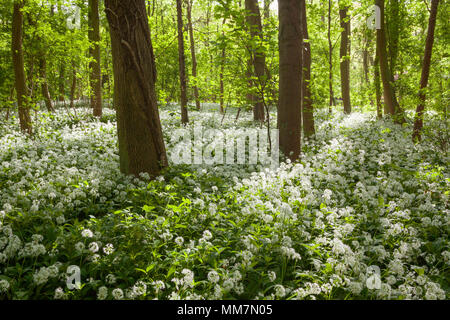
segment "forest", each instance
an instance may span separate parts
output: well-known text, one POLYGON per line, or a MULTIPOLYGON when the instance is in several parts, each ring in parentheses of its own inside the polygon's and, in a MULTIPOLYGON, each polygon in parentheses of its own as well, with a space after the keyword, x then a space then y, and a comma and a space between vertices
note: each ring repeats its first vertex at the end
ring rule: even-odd
POLYGON ((450 298, 450 173, 448 108, 450 104, 450 2, 440 0, 4 0, 0 4, 0 300, 446 300, 450 298))

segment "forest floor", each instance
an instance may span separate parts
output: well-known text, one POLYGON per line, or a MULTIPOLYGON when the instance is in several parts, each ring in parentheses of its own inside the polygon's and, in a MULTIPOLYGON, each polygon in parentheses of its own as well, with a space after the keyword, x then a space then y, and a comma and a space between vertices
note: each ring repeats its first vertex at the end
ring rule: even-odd
MULTIPOLYGON (((301 160, 295 163, 282 162, 278 169, 268 169, 258 165, 171 165, 161 176, 151 182, 145 174, 139 179, 120 175, 114 110, 105 109, 102 119, 94 119, 84 107, 69 112, 61 107, 55 114, 41 114, 36 117, 34 139, 22 136, 16 118, 0 122, 0 299, 234 299, 448 299, 450 295, 449 197, 450 183, 448 140, 444 135, 445 123, 427 117, 423 143, 411 143, 412 122, 401 127, 388 120, 376 120, 373 114, 354 113, 349 116, 316 112, 316 139, 304 145, 301 160), (70 290, 66 284, 68 267, 74 265, 81 269, 81 288, 70 290)), ((238 132, 240 127, 257 128, 249 113, 244 113, 236 123, 234 114, 223 118, 218 113, 190 111, 190 128, 201 122, 205 127, 238 132)), ((181 126, 177 108, 173 106, 160 111, 168 152, 175 147, 170 135, 181 126)))

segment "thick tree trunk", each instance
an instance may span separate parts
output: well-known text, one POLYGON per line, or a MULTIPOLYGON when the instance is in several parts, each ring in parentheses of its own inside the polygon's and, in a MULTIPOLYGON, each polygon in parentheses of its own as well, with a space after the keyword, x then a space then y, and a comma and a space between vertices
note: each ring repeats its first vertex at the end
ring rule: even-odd
POLYGON ((301 144, 301 69, 302 62, 301 41, 302 36, 301 27, 301 13, 300 0, 278 0, 279 18, 279 100, 278 113, 279 145, 282 152, 293 161, 297 160, 300 156, 301 144))
POLYGON ((17 95, 18 111, 19 115, 20 127, 23 132, 32 135, 32 121, 30 116, 29 107, 28 96, 24 66, 24 60, 22 44, 23 42, 22 34, 23 30, 23 14, 21 10, 23 6, 23 2, 19 0, 14 2, 12 29, 12 55, 15 78, 15 87, 17 95))
POLYGON ((117 112, 117 122, 121 171, 126 174, 132 174, 137 175, 143 171, 153 177, 157 176, 163 168, 167 166, 167 158, 156 100, 155 87, 156 76, 155 63, 148 22, 145 9, 145 0, 130 0, 126 2, 119 0, 105 0, 106 13, 110 28, 114 77, 114 99, 117 112))
POLYGON ((265 79, 265 55, 261 46, 260 43, 262 36, 262 28, 261 17, 258 2, 257 0, 245 0, 246 18, 247 25, 250 30, 250 33, 253 45, 250 46, 251 61, 253 68, 253 75, 256 80, 252 82, 257 89, 257 94, 253 96, 254 105, 253 110, 255 121, 264 121, 265 118, 264 113, 264 91, 267 79, 265 79))
POLYGON ((419 97, 420 101, 416 109, 416 113, 415 118, 413 134, 413 141, 421 141, 421 133, 423 126, 423 116, 425 107, 426 93, 425 91, 427 87, 428 83, 431 60, 433 44, 434 42, 434 34, 436 22, 439 0, 432 0, 426 41, 424 57, 423 61, 421 78, 420 82, 420 86, 419 97))
POLYGON ((181 106, 181 122, 184 124, 189 122, 187 108, 187 86, 186 71, 185 60, 184 43, 183 28, 182 5, 182 0, 176 0, 177 14, 178 39, 179 63, 180 90, 181 90, 180 100, 181 106))
POLYGON ((46 67, 47 65, 46 58, 45 56, 41 56, 39 60, 40 66, 41 89, 43 95, 47 110, 50 112, 55 112, 52 102, 48 87, 46 67))
POLYGON ((308 138, 315 134, 315 128, 314 121, 313 108, 310 85, 311 75, 311 50, 309 40, 308 30, 307 25, 306 4, 306 0, 301 0, 301 15, 303 40, 302 61, 302 70, 303 68, 302 77, 302 117, 304 137, 308 138))
POLYGON ((339 9, 340 21, 340 25, 343 30, 341 33, 340 58, 341 84, 341 90, 344 108, 344 112, 348 114, 351 113, 350 90, 350 42, 349 38, 350 34, 350 18, 348 15, 348 7, 339 9))
POLYGON ((99 10, 99 0, 89 0, 89 29, 90 51, 91 61, 89 65, 90 69, 91 103, 91 107, 93 110, 93 115, 99 117, 102 115, 102 97, 101 74, 100 45, 100 33, 99 10))
POLYGON ((188 25, 190 42, 190 46, 192 62, 192 75, 193 77, 195 82, 193 86, 194 96, 195 101, 197 110, 201 110, 201 106, 199 96, 199 92, 197 84, 197 61, 196 56, 195 45, 193 29, 191 13, 192 13, 192 0, 187 0, 187 13, 188 25))

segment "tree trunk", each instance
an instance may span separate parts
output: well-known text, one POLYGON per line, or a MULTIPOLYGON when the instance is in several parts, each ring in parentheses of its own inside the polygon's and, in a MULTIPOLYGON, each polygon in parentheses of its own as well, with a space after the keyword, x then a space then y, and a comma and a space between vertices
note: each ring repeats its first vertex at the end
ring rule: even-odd
POLYGON ((282 152, 293 161, 297 160, 300 156, 301 142, 301 69, 302 62, 301 41, 302 34, 301 29, 301 13, 300 0, 278 0, 279 24, 279 98, 278 114, 279 145, 282 152))
POLYGON ((309 40, 308 30, 307 25, 306 4, 306 0, 301 0, 301 15, 303 40, 302 61, 302 113, 303 127, 304 137, 308 138, 315 134, 315 130, 312 99, 310 87, 311 71, 311 50, 309 40))
POLYGON ((100 34, 99 11, 99 0, 89 0, 89 14, 88 18, 89 22, 89 31, 90 51, 91 61, 89 65, 90 71, 91 100, 90 100, 93 111, 93 115, 99 117, 102 115, 102 98, 101 75, 100 45, 100 34))
POLYGON ((377 44, 379 59, 381 79, 382 79, 384 100, 386 110, 393 116, 396 123, 401 123, 405 121, 399 109, 399 107, 391 81, 392 77, 390 71, 387 59, 386 38, 385 33, 384 10, 384 0, 375 0, 375 3, 380 9, 381 28, 377 30, 377 44))
POLYGON ((188 25, 190 42, 190 46, 192 61, 192 75, 194 79, 193 92, 194 90, 194 97, 196 105, 197 110, 201 110, 201 106, 199 96, 199 92, 197 84, 197 62, 196 58, 195 45, 193 29, 191 14, 192 10, 192 0, 187 0, 187 13, 188 25))
POLYGON ((145 0, 130 0, 126 2, 118 0, 105 0, 105 9, 110 28, 114 77, 114 100, 117 112, 117 117, 120 163, 121 171, 126 174, 132 174, 137 175, 142 172, 146 172, 152 177, 158 176, 162 168, 167 167, 167 159, 156 99, 155 88, 156 74, 154 57, 148 21, 145 9, 145 0))
POLYGON ((180 98, 181 108, 181 122, 184 124, 189 122, 187 108, 187 86, 185 61, 184 44, 183 28, 182 7, 182 0, 176 0, 177 14, 178 39, 179 63, 179 68, 180 86, 181 94, 180 98))
POLYGON ((433 44, 434 42, 434 34, 436 22, 439 0, 432 0, 426 41, 424 57, 423 61, 419 95, 419 103, 416 110, 415 120, 413 134, 413 141, 421 141, 421 133, 423 126, 423 116, 425 107, 426 93, 425 91, 427 87, 428 83, 431 60, 433 44))
POLYGON ((70 108, 74 108, 74 104, 76 88, 77 84, 77 73, 75 65, 75 63, 72 63, 72 82, 71 87, 70 104, 70 108))
POLYGON ((46 68, 47 64, 45 55, 39 58, 40 68, 41 87, 42 95, 43 95, 47 110, 50 112, 55 112, 52 102, 48 87, 47 76, 46 68))
POLYGON ((28 94, 26 84, 26 79, 24 67, 24 60, 22 44, 23 42, 22 34, 23 30, 23 13, 21 10, 23 6, 23 1, 14 1, 12 28, 12 55, 15 78, 15 86, 17 98, 20 126, 22 132, 32 135, 32 123, 29 110, 28 94))
POLYGON ((366 84, 369 84, 369 37, 366 35, 364 42, 363 55, 363 72, 364 80, 366 84))
POLYGON ((329 0, 328 5, 328 30, 327 34, 329 51, 329 113, 333 112, 332 111, 332 106, 335 105, 334 99, 333 86, 333 48, 331 38, 331 0, 329 0))
POLYGON ((389 0, 390 8, 390 14, 388 15, 389 19, 387 26, 389 30, 388 33, 389 62, 391 81, 392 83, 394 80, 393 76, 394 76, 397 58, 398 57, 399 39, 400 20, 401 18, 399 12, 399 0, 389 0))
POLYGON ((349 39, 350 33, 350 18, 348 15, 348 7, 344 7, 339 10, 340 20, 340 25, 343 30, 341 33, 340 58, 341 84, 341 89, 344 111, 347 115, 351 113, 350 90, 350 43, 349 39))
POLYGON ((257 95, 253 95, 254 107, 253 106, 254 120, 264 122, 264 92, 266 83, 265 74, 265 55, 260 44, 262 37, 262 28, 261 17, 258 2, 257 0, 245 0, 246 20, 248 28, 249 28, 252 41, 252 45, 249 47, 251 59, 251 63, 253 67, 253 75, 256 80, 251 82, 257 90, 257 95))
POLYGON ((270 17, 270 6, 273 0, 264 0, 264 10, 263 14, 264 20, 264 27, 266 27, 269 21, 270 17))
POLYGON ((381 87, 380 78, 379 57, 379 49, 377 45, 376 52, 376 53, 374 65, 374 81, 376 96, 377 114, 377 118, 380 119, 382 118, 382 114, 381 95, 381 87))
MULTIPOLYGON (((219 87, 220 93, 220 113, 223 114, 224 112, 224 70, 226 54, 226 47, 224 42, 221 54, 220 69, 219 77, 219 81, 220 89, 219 87)), ((222 34, 223 36, 223 31, 222 34)))
POLYGON ((65 63, 63 62, 61 62, 59 69, 59 89, 59 101, 61 102, 65 101, 65 63))

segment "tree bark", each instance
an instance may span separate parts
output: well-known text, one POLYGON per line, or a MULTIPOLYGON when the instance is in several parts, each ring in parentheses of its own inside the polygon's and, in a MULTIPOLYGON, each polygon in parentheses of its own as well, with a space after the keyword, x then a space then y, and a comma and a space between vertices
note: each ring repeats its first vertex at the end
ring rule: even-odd
POLYGON ((343 102, 344 110, 346 114, 351 114, 350 88, 350 42, 349 38, 350 34, 350 18, 348 15, 348 7, 344 7, 339 9, 340 21, 340 25, 343 30, 341 33, 340 58, 341 84, 341 90, 343 102))
POLYGON ((163 168, 167 166, 167 159, 156 99, 155 88, 156 74, 155 63, 148 21, 145 9, 145 0, 130 0, 126 2, 118 0, 105 0, 106 15, 109 23, 110 29, 113 62, 114 82, 114 99, 117 112, 117 117, 120 163, 121 171, 126 174, 132 174, 137 175, 142 172, 146 172, 152 177, 157 176, 163 168))
POLYGON ((194 83, 195 82, 193 86, 194 96, 195 101, 197 110, 201 110, 201 106, 199 96, 199 92, 197 84, 197 63, 195 47, 195 43, 193 29, 191 13, 192 13, 192 0, 187 0, 187 12, 188 26, 190 42, 190 47, 192 62, 192 75, 194 79, 194 83))
POLYGON ((302 61, 302 117, 304 137, 308 138, 315 134, 315 129, 312 100, 310 87, 311 73, 311 50, 309 40, 308 30, 307 25, 306 4, 306 0, 301 0, 301 15, 303 40, 302 61))
POLYGON ((380 9, 381 28, 377 30, 377 41, 378 55, 380 67, 380 71, 383 87, 383 91, 385 107, 389 114, 393 115, 395 123, 403 123, 404 119, 400 110, 391 81, 392 77, 390 71, 387 56, 386 41, 384 15, 384 0, 375 0, 375 3, 380 9))
POLYGON ((179 63, 179 68, 180 86, 181 94, 180 98, 181 108, 181 122, 184 124, 189 122, 187 108, 187 86, 185 61, 184 44, 183 28, 182 5, 182 0, 176 0, 177 14, 178 39, 179 63))
POLYGON ((17 97, 20 126, 22 132, 32 135, 32 122, 29 110, 28 91, 26 84, 26 79, 24 67, 24 58, 22 45, 23 41, 22 35, 23 29, 23 13, 21 10, 23 7, 23 1, 18 0, 14 2, 12 29, 12 55, 15 78, 15 86, 17 97))
POLYGON ((432 51, 434 40, 434 34, 436 22, 439 0, 432 0, 426 41, 424 57, 422 67, 422 71, 420 83, 419 100, 420 101, 416 109, 416 113, 415 118, 413 134, 413 141, 421 141, 421 133, 423 126, 423 116, 425 107, 426 95, 425 91, 427 87, 428 83, 430 68, 431 61, 432 51))
POLYGON ((102 94, 101 77, 100 36, 99 7, 99 0, 89 0, 89 13, 88 17, 89 23, 89 30, 90 52, 91 60, 89 64, 90 72, 90 76, 91 96, 90 101, 94 116, 99 117, 102 115, 102 94))
POLYGON ((256 80, 252 81, 252 85, 256 87, 258 93, 253 95, 254 106, 253 109, 254 116, 254 120, 263 122, 265 117, 264 114, 264 91, 266 82, 265 75, 265 56, 263 49, 260 45, 262 38, 262 28, 261 17, 258 2, 257 0, 245 0, 246 19, 247 25, 250 31, 250 35, 252 40, 252 44, 257 44, 250 46, 251 63, 253 67, 253 75, 256 80))
POLYGON ((279 145, 282 152, 293 161, 297 160, 300 156, 301 142, 301 69, 302 62, 301 41, 302 34, 301 29, 301 13, 300 0, 278 0, 279 24, 279 98, 278 114, 279 145))

